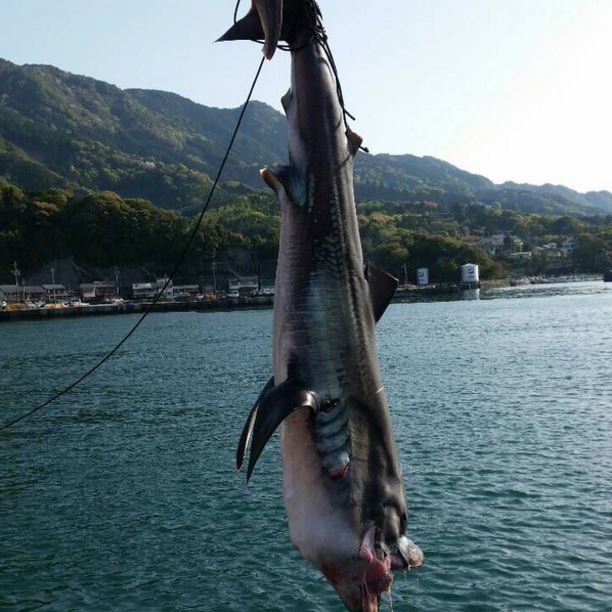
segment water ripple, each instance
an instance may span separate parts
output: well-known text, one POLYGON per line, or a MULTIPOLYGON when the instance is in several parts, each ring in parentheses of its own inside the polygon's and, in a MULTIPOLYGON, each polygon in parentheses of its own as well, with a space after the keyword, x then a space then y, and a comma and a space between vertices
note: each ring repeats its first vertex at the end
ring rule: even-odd
MULTIPOLYGON (((290 546, 281 498, 277 437, 265 451, 250 486, 233 468, 236 439, 252 401, 270 375, 271 313, 256 311, 245 313, 184 313, 152 315, 127 347, 91 379, 45 413, 3 434, 0 444, 0 611, 69 610, 327 611, 343 609, 329 585, 290 546)), ((575 286, 563 296, 549 288, 539 300, 514 300, 515 292, 500 292, 501 300, 393 305, 380 323, 379 348, 410 504, 409 534, 426 551, 426 567, 397 577, 392 590, 395 611, 607 611, 612 609, 612 346, 612 292, 575 286)), ((0 335, 1 418, 11 417, 67 383, 133 323, 129 316, 1 325, 0 335)))

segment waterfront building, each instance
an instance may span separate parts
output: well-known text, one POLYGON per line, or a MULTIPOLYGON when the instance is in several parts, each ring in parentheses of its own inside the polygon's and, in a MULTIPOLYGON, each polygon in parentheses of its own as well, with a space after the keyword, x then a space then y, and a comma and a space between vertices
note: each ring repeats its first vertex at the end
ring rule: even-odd
POLYGON ((59 300, 66 300, 69 296, 69 292, 63 284, 54 283, 56 284, 42 284, 42 287, 45 292, 48 301, 59 300))
POLYGON ((187 297, 193 297, 197 296, 200 292, 200 286, 197 284, 189 284, 185 285, 174 285, 172 294, 174 298, 187 297))
POLYGON ((241 276, 232 270, 228 270, 228 293, 237 292, 240 294, 247 294, 259 290, 259 279, 257 275, 241 276))
POLYGON ((173 300, 173 281, 171 280, 168 281, 168 277, 166 275, 165 277, 156 279, 155 286, 155 294, 159 293, 163 289, 162 299, 167 300, 173 300), (167 285, 164 290, 164 288, 167 283, 167 285))
POLYGON ((157 293, 155 283, 149 282, 139 283, 133 283, 131 292, 134 299, 153 299, 157 293))
POLYGON ((477 264, 467 263, 461 266, 461 283, 474 284, 479 283, 479 265, 477 264))
POLYGON ((84 302, 97 303, 111 300, 119 297, 119 292, 116 283, 109 281, 95 281, 91 283, 80 283, 80 292, 81 298, 84 302))
POLYGON ((425 286, 429 284, 429 269, 424 267, 417 269, 417 286, 425 286))
MULTIPOLYGON (((134 299, 154 299, 163 288, 168 280, 168 277, 158 279, 154 282, 147 282, 133 283, 131 292, 134 299)), ((170 280, 161 297, 162 300, 173 300, 173 282, 170 280)))
POLYGON ((0 302, 5 302, 9 303, 22 302, 26 299, 37 300, 47 297, 47 291, 40 285, 13 285, 0 285, 0 302))

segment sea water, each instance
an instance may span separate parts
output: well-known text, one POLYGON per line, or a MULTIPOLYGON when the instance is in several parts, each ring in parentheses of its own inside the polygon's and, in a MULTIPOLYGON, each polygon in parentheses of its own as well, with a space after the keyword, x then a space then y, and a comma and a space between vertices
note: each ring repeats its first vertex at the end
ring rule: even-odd
MULTIPOLYGON (((266 447, 250 484, 234 469, 235 445, 250 406, 271 373, 271 311, 153 314, 121 351, 83 384, 39 414, 0 434, 0 611, 59 610, 341 611, 340 601, 322 577, 291 548, 282 502, 278 436, 266 447)), ((408 534, 425 551, 426 566, 395 578, 392 591, 394 611, 612 610, 612 291, 603 282, 500 290, 480 296, 494 299, 392 305, 379 324, 379 352, 410 505, 408 534)), ((0 324, 0 419, 16 416, 72 381, 120 339, 135 319, 123 316, 0 324)))

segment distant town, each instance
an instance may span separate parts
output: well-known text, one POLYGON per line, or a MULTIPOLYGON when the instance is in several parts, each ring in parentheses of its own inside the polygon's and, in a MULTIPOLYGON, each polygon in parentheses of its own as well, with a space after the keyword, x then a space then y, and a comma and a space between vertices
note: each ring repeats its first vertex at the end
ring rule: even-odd
MULTIPOLYGON (((228 268, 222 268, 218 274, 214 265, 212 278, 208 281, 178 284, 166 276, 150 281, 142 281, 126 283, 122 282, 120 269, 114 268, 112 277, 77 284, 56 282, 57 267, 49 267, 52 283, 28 284, 20 281, 21 274, 17 262, 13 263, 15 283, 0 285, 0 307, 3 312, 14 312, 28 310, 58 310, 68 308, 81 308, 107 306, 114 308, 104 308, 105 312, 137 309, 137 305, 146 304, 156 301, 162 304, 200 302, 212 305, 271 304, 274 293, 274 282, 257 275, 242 275, 228 268)), ((133 276, 132 270, 129 275, 133 276)))
MULTIPOLYGON (((143 281, 143 270, 115 268, 100 272, 100 278, 86 282, 74 281, 84 271, 71 260, 63 260, 36 274, 39 278, 47 273, 50 282, 27 282, 22 276, 18 262, 14 262, 12 268, 15 283, 0 285, 0 320, 93 314, 107 314, 137 312, 152 307, 156 311, 245 307, 270 307, 274 297, 274 262, 269 262, 256 274, 237 271, 227 264, 213 262, 210 274, 193 281, 178 283, 166 276, 143 281)), ((480 240, 479 246, 491 257, 505 256, 519 266, 535 257, 548 260, 548 268, 562 273, 567 270, 567 262, 576 247, 576 240, 570 237, 559 244, 551 242, 526 251, 520 238, 510 234, 496 234, 480 240)), ((436 282, 428 266, 410 270, 404 265, 397 296, 400 301, 408 294, 444 293, 479 289, 481 285, 479 264, 467 262, 460 266, 455 282, 436 282)), ((523 273, 504 280, 487 281, 495 285, 506 284, 510 285, 544 281, 543 276, 529 276, 523 273)), ((578 280, 571 275, 556 278, 562 280, 578 280)), ((249 266, 242 265, 242 269, 248 270, 249 266)), ((612 280, 609 274, 604 280, 612 280)))

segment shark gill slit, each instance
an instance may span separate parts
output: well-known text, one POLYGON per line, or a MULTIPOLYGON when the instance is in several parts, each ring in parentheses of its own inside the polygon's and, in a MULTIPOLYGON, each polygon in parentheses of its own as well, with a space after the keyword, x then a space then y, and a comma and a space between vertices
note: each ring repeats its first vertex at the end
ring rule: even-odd
POLYGON ((333 480, 343 479, 348 474, 350 461, 348 430, 348 414, 346 408, 340 400, 331 400, 320 411, 315 414, 314 423, 316 446, 321 459, 322 466, 333 480))

